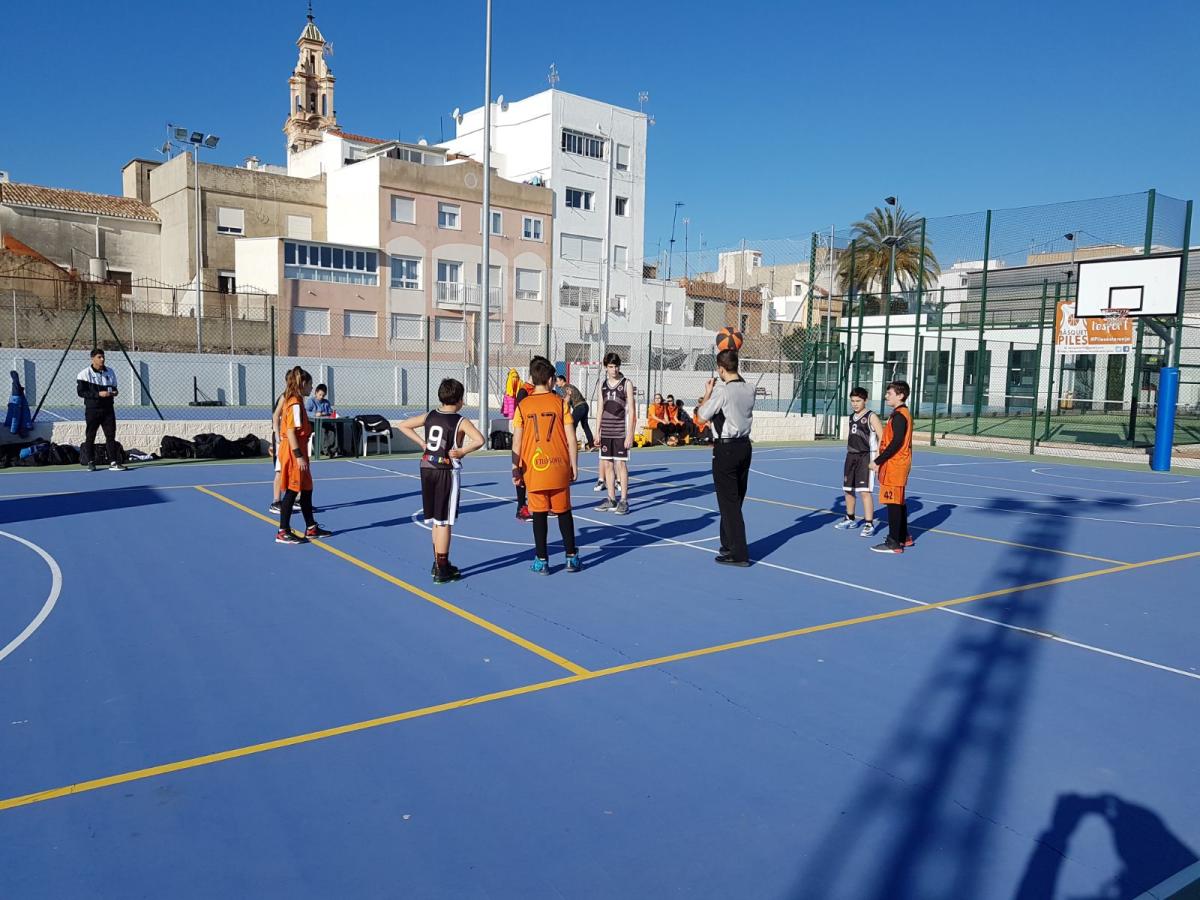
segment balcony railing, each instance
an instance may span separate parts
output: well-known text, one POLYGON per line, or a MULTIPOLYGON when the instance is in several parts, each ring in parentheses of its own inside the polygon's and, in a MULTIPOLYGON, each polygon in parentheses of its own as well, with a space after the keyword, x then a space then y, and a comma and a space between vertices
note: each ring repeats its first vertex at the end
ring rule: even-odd
MULTIPOLYGON (((437 282, 435 296, 436 304, 440 307, 459 309, 476 309, 480 307, 480 302, 483 290, 481 285, 452 282, 437 282)), ((499 310, 502 306, 502 288, 498 286, 489 286, 489 308, 499 310)))

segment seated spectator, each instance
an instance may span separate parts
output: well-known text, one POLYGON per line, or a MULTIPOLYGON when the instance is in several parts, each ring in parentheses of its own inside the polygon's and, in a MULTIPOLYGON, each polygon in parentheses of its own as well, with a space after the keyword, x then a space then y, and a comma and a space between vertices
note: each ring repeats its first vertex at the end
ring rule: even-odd
POLYGON ((677 404, 673 395, 668 395, 664 405, 663 423, 660 428, 666 442, 673 446, 678 444, 682 439, 684 432, 677 404))
POLYGON ((694 428, 693 439, 693 443, 707 444, 712 442, 712 433, 708 422, 702 419, 699 415, 699 406, 695 406, 691 420, 694 428))
POLYGON ((688 414, 682 400, 675 400, 675 420, 678 424, 680 431, 680 436, 681 440, 686 437, 694 437, 695 431, 695 427, 691 418, 688 414))
MULTIPOLYGON (((335 417, 336 413, 327 397, 328 391, 326 384, 318 384, 305 402, 305 409, 311 419, 329 418, 335 417)), ((325 423, 321 427, 321 449, 327 456, 334 457, 340 455, 336 430, 333 425, 325 423)))

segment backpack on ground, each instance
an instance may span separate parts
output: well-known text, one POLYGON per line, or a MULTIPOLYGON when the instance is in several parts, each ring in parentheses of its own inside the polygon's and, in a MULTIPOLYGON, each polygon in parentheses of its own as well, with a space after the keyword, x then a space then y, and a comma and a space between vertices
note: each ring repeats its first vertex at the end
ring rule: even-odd
POLYGON ((175 459, 196 458, 195 447, 192 442, 182 438, 167 435, 163 437, 160 444, 160 457, 167 459, 175 459))

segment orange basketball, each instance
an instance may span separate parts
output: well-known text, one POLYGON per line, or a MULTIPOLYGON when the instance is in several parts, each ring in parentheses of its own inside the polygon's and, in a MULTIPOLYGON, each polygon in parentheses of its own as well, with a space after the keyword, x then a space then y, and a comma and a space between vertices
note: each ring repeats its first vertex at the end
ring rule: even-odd
POLYGON ((719 330, 716 335, 716 347, 718 351, 727 349, 740 350, 743 343, 743 338, 742 333, 731 327, 727 326, 719 330))

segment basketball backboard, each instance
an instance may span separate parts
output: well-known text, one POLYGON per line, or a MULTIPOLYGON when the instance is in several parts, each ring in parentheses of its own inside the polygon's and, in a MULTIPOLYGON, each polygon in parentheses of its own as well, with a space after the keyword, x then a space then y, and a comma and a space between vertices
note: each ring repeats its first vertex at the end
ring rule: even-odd
POLYGON ((1175 316, 1178 312, 1181 259, 1181 254, 1156 255, 1080 261, 1078 265, 1076 316, 1083 318, 1111 316, 1116 309, 1131 317, 1175 316))

